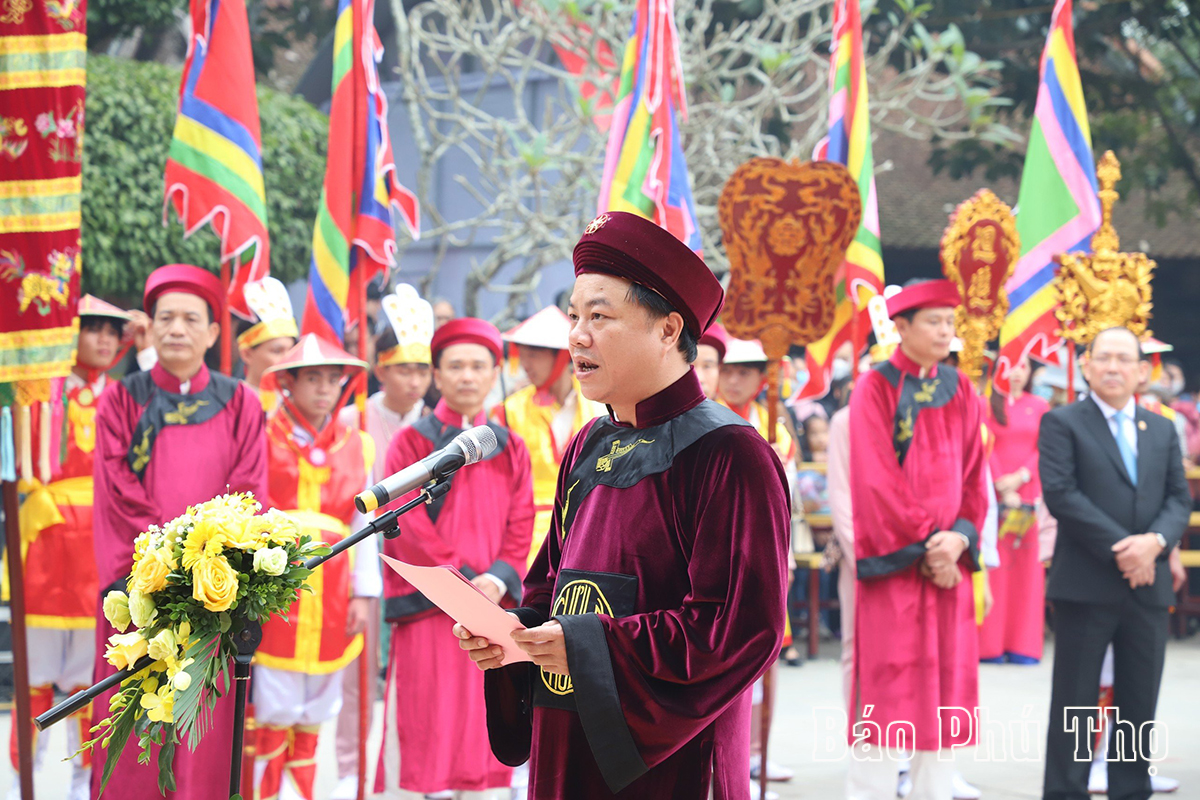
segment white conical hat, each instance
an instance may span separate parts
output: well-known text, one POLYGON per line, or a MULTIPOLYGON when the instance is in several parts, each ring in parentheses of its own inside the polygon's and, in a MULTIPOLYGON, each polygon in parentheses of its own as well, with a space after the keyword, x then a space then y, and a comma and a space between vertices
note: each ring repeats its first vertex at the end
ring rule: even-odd
POLYGON ((556 306, 547 306, 507 332, 501 338, 508 343, 559 350, 567 350, 569 345, 569 336, 572 325, 570 318, 556 306))
POLYGON ((1143 353, 1147 355, 1159 354, 1174 351, 1173 345, 1152 337, 1147 337, 1141 344, 1143 353))
POLYGON ((266 374, 309 366, 323 366, 330 365, 345 367, 347 373, 353 370, 366 369, 368 365, 350 354, 337 345, 328 341, 313 333, 309 333, 300 338, 299 342, 285 354, 280 361, 266 370, 266 374))
POLYGON ((285 337, 298 338, 299 333, 289 295, 284 285, 278 279, 268 276, 258 281, 247 283, 244 288, 244 296, 247 306, 257 320, 256 324, 238 336, 238 344, 242 347, 251 348, 275 338, 285 337))
POLYGON ((413 285, 399 284, 393 293, 386 294, 381 300, 383 311, 397 339, 397 346, 378 355, 378 363, 382 366, 405 363, 431 363, 430 343, 434 333, 434 314, 431 304, 422 298, 413 285))
POLYGON ((729 338, 723 364, 765 363, 768 359, 758 340, 744 340, 729 338))

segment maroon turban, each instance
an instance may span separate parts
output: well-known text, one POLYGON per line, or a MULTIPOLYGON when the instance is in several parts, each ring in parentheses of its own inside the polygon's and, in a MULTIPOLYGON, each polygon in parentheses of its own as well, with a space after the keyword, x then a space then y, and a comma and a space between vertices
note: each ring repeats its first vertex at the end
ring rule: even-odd
POLYGON ((723 363, 727 353, 728 342, 729 338, 727 333, 720 323, 714 323, 709 327, 699 339, 698 344, 711 346, 718 352, 718 360, 723 363))
POLYGON ((675 236, 652 221, 632 213, 611 211, 601 214, 588 225, 573 251, 575 276, 585 273, 604 273, 627 279, 660 294, 682 316, 687 327, 697 339, 711 326, 722 308, 725 291, 701 258, 675 236))

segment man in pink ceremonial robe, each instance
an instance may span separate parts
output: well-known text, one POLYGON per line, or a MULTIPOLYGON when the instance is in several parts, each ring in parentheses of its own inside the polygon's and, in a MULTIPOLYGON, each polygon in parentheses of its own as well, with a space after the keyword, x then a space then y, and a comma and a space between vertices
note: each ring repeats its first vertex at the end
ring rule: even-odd
POLYGON ((857 578, 853 690, 849 734, 853 748, 846 796, 852 800, 890 800, 896 793, 897 751, 913 751, 911 800, 951 800, 953 793, 953 749, 977 743, 973 714, 978 704, 978 644, 971 573, 978 569, 979 534, 987 509, 980 404, 968 377, 940 361, 949 354, 959 293, 951 281, 916 282, 888 299, 888 315, 895 321, 901 344, 890 359, 861 378, 852 396, 849 425, 851 465, 850 482, 857 578))
MULTIPOLYGON (((387 679, 384 732, 375 789, 408 797, 432 794, 456 798, 469 791, 474 798, 509 797, 512 770, 493 757, 488 740, 483 680, 450 633, 454 622, 391 569, 385 570, 384 617, 392 626, 387 679)), ((520 602, 534 519, 533 488, 529 450, 518 435, 492 423, 499 445, 487 458, 454 474, 450 491, 442 499, 417 507, 400 518, 400 537, 384 541, 384 553, 409 563, 423 566, 448 565, 456 567, 493 601, 513 607, 520 602)), ((502 361, 501 337, 495 327, 481 319, 460 318, 448 322, 435 331, 430 345, 435 380, 442 397, 433 413, 397 433, 388 451, 385 474, 392 474, 447 445, 462 431, 488 422, 483 410, 502 361)), ((396 504, 415 498, 415 491, 396 504)))
MULTIPOLYGON (((202 361, 206 350, 217 341, 224 294, 220 281, 208 271, 187 264, 157 268, 146 281, 143 304, 151 320, 149 335, 159 360, 150 371, 132 374, 104 391, 97 411, 94 474, 94 544, 101 596, 111 589, 123 590, 132 565, 133 542, 139 533, 183 514, 187 507, 227 492, 249 491, 266 498, 266 444, 262 406, 253 388, 229 377, 209 371, 202 361)), ((227 796, 234 703, 231 692, 219 701, 212 716, 212 727, 193 751, 185 744, 177 748, 173 762, 177 788, 166 796, 183 800, 209 800, 227 796)), ((157 753, 148 765, 137 765, 136 736, 119 760, 103 798, 149 800, 159 796, 157 753)), ((114 633, 97 602, 95 681, 115 672, 104 658, 108 637, 114 633)), ((109 692, 94 702, 94 724, 108 715, 109 692)), ((93 797, 98 796, 103 761, 93 770, 93 797)))

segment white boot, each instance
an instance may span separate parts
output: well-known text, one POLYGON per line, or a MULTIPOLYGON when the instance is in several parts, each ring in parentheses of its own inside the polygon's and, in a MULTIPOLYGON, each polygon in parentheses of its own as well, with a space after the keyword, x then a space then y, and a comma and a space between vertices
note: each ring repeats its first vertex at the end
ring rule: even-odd
POLYGON ((73 765, 71 788, 68 796, 70 800, 90 800, 90 796, 91 768, 84 768, 73 765))
POLYGON ((339 779, 339 780, 330 796, 330 800, 356 800, 357 796, 358 783, 358 779, 357 775, 349 775, 339 779))
POLYGON ((1108 788, 1107 763, 1103 757, 1094 758, 1091 764, 1088 782, 1088 790, 1090 794, 1095 794, 1106 795, 1108 788))
POLYGON ((1153 793, 1160 793, 1167 794, 1176 792, 1180 785, 1178 780, 1157 775, 1151 775, 1151 785, 1153 793))
POLYGON ((755 779, 751 779, 750 784, 750 796, 751 800, 779 800, 779 795, 773 791, 768 789, 765 798, 761 795, 759 782, 755 779))
POLYGON ((960 772, 955 771, 953 779, 953 796, 954 800, 979 800, 982 796, 982 792, 977 788, 966 781, 960 772))
MULTIPOLYGON (((794 776, 794 771, 768 759, 767 762, 767 781, 782 782, 790 781, 794 776)), ((760 773, 761 755, 752 755, 750 761, 750 773, 751 777, 757 779, 760 773)))

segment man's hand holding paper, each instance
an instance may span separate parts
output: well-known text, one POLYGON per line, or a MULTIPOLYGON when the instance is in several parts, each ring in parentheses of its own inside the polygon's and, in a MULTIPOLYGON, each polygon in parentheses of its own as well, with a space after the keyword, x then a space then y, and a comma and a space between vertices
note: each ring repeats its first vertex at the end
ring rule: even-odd
POLYGON ((515 616, 504 611, 476 585, 451 566, 425 567, 415 566, 381 554, 381 559, 419 591, 431 602, 456 621, 455 632, 464 641, 483 641, 482 647, 499 649, 492 656, 498 666, 534 660, 513 638, 514 632, 524 631, 524 627, 515 616), (457 633, 460 629, 464 632, 473 631, 464 637, 457 633))

